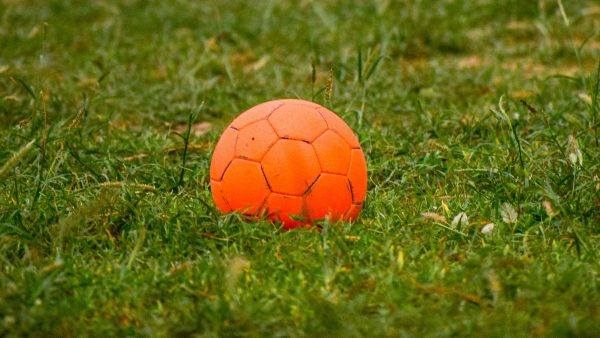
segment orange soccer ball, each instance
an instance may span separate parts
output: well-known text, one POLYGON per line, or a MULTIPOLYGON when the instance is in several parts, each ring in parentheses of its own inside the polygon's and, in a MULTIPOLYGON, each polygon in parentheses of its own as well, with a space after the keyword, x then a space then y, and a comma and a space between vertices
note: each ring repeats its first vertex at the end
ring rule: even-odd
POLYGON ((218 209, 224 212, 237 211, 249 215, 265 214, 269 219, 282 222, 284 228, 289 229, 304 225, 310 225, 328 216, 333 220, 354 220, 358 215, 366 198, 367 178, 366 161, 358 140, 349 126, 333 112, 315 103, 296 99, 284 99, 265 102, 253 107, 240 115, 228 126, 218 141, 211 160, 210 173, 212 197, 218 209))

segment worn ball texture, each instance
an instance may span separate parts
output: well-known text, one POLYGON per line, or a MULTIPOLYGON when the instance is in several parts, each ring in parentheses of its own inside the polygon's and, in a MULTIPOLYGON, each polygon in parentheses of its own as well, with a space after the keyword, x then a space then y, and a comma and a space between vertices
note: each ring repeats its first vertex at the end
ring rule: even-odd
POLYGON ((367 184, 367 166, 359 141, 349 126, 333 112, 317 104, 308 101, 293 99, 283 99, 262 103, 249 109, 237 117, 225 130, 217 143, 211 160, 210 173, 212 195, 217 208, 224 212, 237 211, 249 215, 265 215, 273 221, 280 221, 284 228, 289 229, 304 225, 313 225, 328 216, 333 220, 354 220, 359 214, 366 196, 367 184))

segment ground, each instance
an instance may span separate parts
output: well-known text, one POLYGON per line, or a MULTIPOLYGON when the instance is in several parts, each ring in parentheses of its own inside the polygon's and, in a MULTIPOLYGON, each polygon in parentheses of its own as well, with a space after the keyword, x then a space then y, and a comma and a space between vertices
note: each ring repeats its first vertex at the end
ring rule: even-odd
POLYGON ((598 87, 600 51, 600 8, 595 1, 447 0, 350 2, 334 1, 170 1, 3 1, 0 11, 0 336, 367 336, 598 336, 600 331, 600 148, 598 87), (364 210, 357 222, 324 224, 322 230, 283 231, 278 225, 217 213, 209 192, 209 160, 218 136, 236 115, 259 102, 286 97, 314 100, 340 114, 359 136, 369 166, 369 188, 364 210))

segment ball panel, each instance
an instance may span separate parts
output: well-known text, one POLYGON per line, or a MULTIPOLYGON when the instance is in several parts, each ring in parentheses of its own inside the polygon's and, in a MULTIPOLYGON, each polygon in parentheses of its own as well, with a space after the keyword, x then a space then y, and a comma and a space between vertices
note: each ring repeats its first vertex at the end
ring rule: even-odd
POLYGON ((352 221, 356 219, 359 215, 362 208, 362 204, 352 204, 350 208, 346 214, 344 216, 344 220, 347 221, 352 221))
POLYGON ((330 130, 328 130, 313 142, 314 149, 320 163, 322 172, 325 172, 346 175, 348 171, 351 154, 351 149, 347 143, 336 133, 330 130))
POLYGON ((226 171, 221 182, 224 199, 228 202, 232 210, 243 212, 247 214, 256 214, 264 203, 270 192, 259 163, 241 159, 234 159, 226 171))
POLYGON ((336 132, 353 148, 360 148, 360 144, 356 136, 352 130, 338 115, 331 111, 321 106, 318 110, 327 123, 328 127, 336 132))
POLYGON ((311 220, 319 220, 324 218, 329 214, 332 220, 337 220, 342 218, 345 213, 349 210, 352 203, 352 195, 346 176, 331 174, 321 174, 318 180, 311 188, 306 197, 306 202, 308 214, 311 220))
POLYGON ((266 118, 270 114, 277 108, 283 104, 280 100, 273 100, 275 101, 270 101, 259 104, 247 110, 236 118, 230 125, 236 129, 241 129, 248 125, 252 123, 266 118))
POLYGON ((217 208, 222 212, 229 212, 232 210, 228 203, 225 199, 223 195, 221 182, 213 180, 211 180, 210 185, 213 200, 217 208))
POLYGON ((279 137, 306 141, 311 142, 327 129, 327 125, 319 112, 310 106, 305 104, 284 104, 272 113, 268 119, 275 129, 279 137))
POLYGON ((239 130, 237 141, 235 148, 235 157, 245 158, 256 161, 260 161, 269 149, 278 139, 277 135, 267 120, 261 120, 248 125, 239 130))
POLYGON ((279 139, 271 148, 263 158, 262 164, 265 175, 271 190, 276 193, 300 196, 310 187, 320 174, 320 166, 317 158, 311 145, 302 141, 292 140, 283 140, 279 139))
POLYGON ((300 220, 303 218, 303 206, 304 202, 302 197, 285 195, 282 194, 272 193, 269 197, 266 204, 267 211, 269 219, 280 221, 285 229, 292 229, 303 225, 305 223, 300 220))
POLYGON ((234 157, 235 146, 237 137, 237 131, 228 127, 223 133, 220 138, 216 146, 211 159, 210 172, 210 178, 214 180, 220 181, 221 180, 226 169, 229 164, 234 157))
POLYGON ((347 175, 351 185, 353 197, 353 202, 358 204, 364 202, 366 197, 367 183, 367 170, 366 161, 363 153, 361 149, 353 149, 351 155, 350 166, 347 175))

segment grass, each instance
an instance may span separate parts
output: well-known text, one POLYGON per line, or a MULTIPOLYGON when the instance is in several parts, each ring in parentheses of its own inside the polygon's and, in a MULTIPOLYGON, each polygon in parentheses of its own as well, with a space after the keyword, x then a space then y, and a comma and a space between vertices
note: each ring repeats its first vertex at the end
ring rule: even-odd
POLYGON ((0 336, 527 336, 597 336, 600 331, 600 149, 599 145, 600 7, 591 1, 388 1, 352 5, 336 1, 242 2, 144 2, 2 1, 0 8, 0 336), (211 151, 222 130, 238 113, 259 102, 282 97, 310 98, 338 112, 358 133, 369 164, 369 189, 365 208, 356 224, 328 224, 321 232, 306 230, 285 231, 265 221, 245 222, 237 215, 219 215, 210 198, 208 172, 211 151), (212 122, 208 134, 189 132, 188 123, 212 122))

